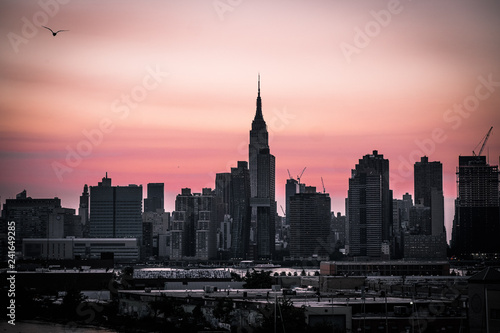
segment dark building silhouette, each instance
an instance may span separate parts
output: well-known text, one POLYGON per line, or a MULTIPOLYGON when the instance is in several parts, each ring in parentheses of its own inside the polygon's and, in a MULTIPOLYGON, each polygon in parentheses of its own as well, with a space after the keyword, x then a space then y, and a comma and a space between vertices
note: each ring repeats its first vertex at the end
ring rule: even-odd
POLYGON ((411 194, 408 193, 404 194, 402 199, 393 199, 393 244, 394 254, 393 259, 398 259, 403 258, 404 246, 403 242, 404 238, 404 234, 409 227, 410 214, 410 210, 413 206, 413 202, 411 194))
MULTIPOLYGON (((170 224, 170 213, 158 210, 154 212, 145 212, 142 214, 143 228, 143 244, 145 252, 147 256, 155 255, 159 255, 160 246, 165 244, 160 244, 160 236, 166 236, 169 234, 170 224), (151 231, 148 226, 144 227, 145 224, 151 224, 151 231), (147 253, 151 253, 150 255, 147 253)), ((166 250, 166 245, 162 248, 166 250)), ((141 250, 141 256, 143 253, 141 250)))
POLYGON ((408 227, 403 236, 403 254, 405 259, 426 260, 445 260, 447 255, 446 233, 443 225, 439 228, 440 232, 433 232, 433 223, 431 211, 431 207, 428 207, 421 204, 416 205, 411 207, 409 214, 409 222, 408 227))
POLYGON ((349 255, 356 257, 379 258, 385 258, 390 255, 388 247, 391 242, 392 214, 392 192, 389 188, 389 161, 386 159, 375 150, 373 154, 365 155, 355 167, 349 180, 348 201, 349 243, 349 255))
POLYGON ((150 257, 154 255, 153 246, 154 241, 153 230, 153 223, 149 221, 143 221, 142 226, 142 242, 141 249, 140 254, 141 252, 141 259, 145 260, 150 257))
POLYGON ((260 93, 260 77, 259 82, 256 112, 250 133, 249 154, 249 167, 251 199, 250 203, 252 210, 252 222, 255 228, 255 234, 253 242, 255 246, 253 256, 257 259, 269 259, 273 257, 275 245, 275 218, 276 212, 275 189, 275 158, 270 152, 268 141, 268 135, 267 126, 262 113, 262 107, 260 93))
POLYGON ((147 183, 147 198, 144 199, 144 211, 142 215, 142 233, 143 235, 140 254, 142 259, 147 259, 152 256, 158 256, 161 251, 164 258, 166 245, 160 243, 160 240, 165 240, 169 232, 170 218, 170 213, 164 211, 164 183, 147 183), (159 248, 163 245, 162 250, 159 248))
POLYGON ((49 225, 48 229, 49 233, 49 238, 53 239, 57 238, 74 237, 83 237, 83 226, 81 223, 81 217, 76 215, 75 214, 75 209, 65 208, 55 208, 49 215, 49 225))
POLYGON ((430 207, 427 207, 421 204, 416 205, 411 207, 409 217, 409 227, 408 231, 412 234, 417 235, 432 235, 431 211, 430 207))
POLYGON ((88 223, 89 215, 89 193, 88 186, 89 185, 85 184, 84 189, 81 196, 80 197, 80 201, 79 205, 78 214, 81 218, 81 222, 84 226, 88 223))
POLYGON ((89 227, 89 191, 88 186, 89 185, 85 184, 84 189, 80 198, 79 206, 78 211, 78 215, 80 216, 82 227, 82 232, 84 237, 88 237, 89 227))
POLYGON ((425 234, 430 235, 438 235, 445 233, 444 220, 444 202, 442 172, 442 164, 438 161, 429 162, 427 157, 421 157, 421 161, 414 164, 414 178, 415 200, 415 205, 420 204, 426 207, 430 207, 431 224, 430 227, 425 234))
POLYGON ((16 251, 22 251, 22 243, 24 238, 46 238, 50 235, 49 224, 49 217, 55 210, 61 208, 61 200, 57 197, 49 199, 35 199, 28 197, 27 197, 26 190, 16 195, 16 199, 7 199, 3 207, 2 214, 5 230, 8 221, 15 221, 16 247, 16 251))
POLYGON ((217 222, 220 222, 217 210, 218 202, 218 198, 210 188, 203 188, 201 193, 191 193, 191 188, 183 188, 176 198, 175 205, 175 211, 172 212, 171 225, 172 226, 170 244, 171 248, 170 255, 170 259, 200 259, 202 260, 215 259, 217 254, 217 222))
POLYGON ((393 233, 395 234, 408 228, 409 221, 410 208, 413 207, 413 202, 411 194, 407 193, 404 194, 402 199, 393 199, 393 233))
POLYGON ((290 241, 289 245, 290 253, 290 257, 297 258, 306 257, 328 257, 331 251, 329 241, 331 213, 331 201, 328 193, 317 193, 315 187, 306 187, 305 193, 297 193, 290 197, 290 241))
POLYGON ((144 212, 155 212, 159 209, 164 212, 164 183, 147 183, 147 198, 144 199, 144 212))
POLYGON ((219 217, 217 223, 218 227, 217 232, 217 239, 218 259, 229 259, 231 255, 230 255, 232 236, 232 224, 231 212, 232 206, 231 173, 226 172, 224 173, 217 173, 215 183, 215 194, 218 199, 218 205, 217 209, 219 217))
POLYGON ((134 237, 140 239, 142 235, 142 186, 133 185, 125 186, 111 186, 111 178, 108 178, 106 172, 106 177, 102 178, 102 182, 98 182, 98 186, 90 186, 90 213, 89 236, 93 238, 117 238, 134 237))
POLYGON ((346 239, 346 235, 347 221, 346 216, 342 216, 340 212, 335 215, 332 211, 331 218, 331 227, 330 231, 331 235, 331 238, 334 243, 334 248, 338 250, 345 247, 346 239))
POLYGON ((286 211, 285 215, 286 221, 286 225, 290 225, 290 198, 295 195, 295 194, 300 193, 300 186, 298 180, 292 178, 288 178, 285 187, 285 199, 286 211))
POLYGON ((236 259, 247 259, 249 252, 250 230, 251 215, 250 202, 250 177, 247 162, 239 161, 237 168, 231 168, 231 211, 230 213, 233 220, 231 228, 231 258, 236 259))
POLYGON ((232 195, 231 184, 231 173, 226 172, 224 173, 217 173, 216 176, 215 192, 216 196, 220 198, 221 209, 223 214, 231 214, 231 199, 232 195))
POLYGON ((498 166, 490 166, 486 161, 486 156, 460 156, 457 171, 458 194, 455 204, 455 215, 453 225, 451 247, 455 255, 466 257, 473 255, 483 255, 487 254, 500 253, 500 217, 499 194, 499 177, 498 166))

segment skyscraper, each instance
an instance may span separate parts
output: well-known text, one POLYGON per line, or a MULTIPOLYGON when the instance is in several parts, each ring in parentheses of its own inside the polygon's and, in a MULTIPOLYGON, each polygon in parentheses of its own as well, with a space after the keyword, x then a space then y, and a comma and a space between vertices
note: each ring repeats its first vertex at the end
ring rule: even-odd
POLYGON ((349 180, 348 201, 349 243, 349 255, 373 258, 381 258, 388 254, 382 252, 382 246, 386 247, 387 243, 391 243, 392 211, 392 192, 389 188, 389 161, 385 159, 374 149, 373 154, 365 155, 355 167, 349 180))
POLYGON ((306 193, 297 193, 290 197, 290 256, 295 258, 302 257, 310 257, 314 256, 327 257, 332 250, 329 243, 331 212, 331 201, 328 193, 317 193, 315 187, 306 187, 306 193))
POLYGON ((90 213, 89 236, 93 238, 125 238, 127 237, 142 238, 142 186, 133 185, 125 186, 111 186, 111 178, 107 178, 107 174, 97 186, 90 186, 90 213))
POLYGON ((191 189, 185 187, 176 198, 175 205, 175 210, 172 214, 171 225, 172 225, 171 236, 171 259, 177 259, 188 258, 206 260, 215 258, 217 249, 217 203, 218 199, 210 188, 203 188, 201 193, 191 193, 191 189))
POLYGON ((289 225, 290 223, 290 198, 295 195, 295 194, 300 193, 300 186, 298 180, 292 178, 288 178, 286 184, 285 190, 285 194, 286 218, 286 224, 289 225))
POLYGON ((273 257, 275 244, 275 218, 276 212, 275 189, 275 158, 270 152, 268 141, 268 135, 267 126, 262 113, 262 106, 260 94, 260 78, 259 76, 257 102, 255 115, 250 133, 249 154, 249 163, 250 185, 251 198, 250 203, 252 211, 252 221, 256 229, 255 246, 256 253, 253 253, 257 259, 270 259, 273 257))
POLYGON ((490 166, 486 161, 486 156, 460 156, 457 171, 458 194, 455 204, 455 215, 453 225, 451 247, 455 255, 467 257, 473 254, 483 254, 500 253, 500 216, 499 193, 499 175, 498 166, 490 166))
POLYGON ((84 188, 82 194, 80 197, 78 212, 79 217, 80 215, 82 232, 83 237, 88 237, 89 229, 89 191, 87 183, 86 185, 85 183, 84 188))
POLYGON ((250 202, 250 179, 247 161, 238 161, 237 168, 231 168, 231 211, 230 213, 233 220, 231 228, 231 258, 247 259, 249 252, 250 228, 251 217, 250 202))
POLYGON ((156 212, 158 208, 163 211, 164 209, 164 183, 147 183, 147 197, 144 201, 144 212, 156 212))
POLYGON ((220 198, 221 208, 223 214, 231 214, 231 198, 232 194, 231 187, 231 173, 227 172, 223 173, 216 173, 215 191, 215 195, 220 198))
POLYGON ((80 197, 80 201, 79 205, 78 214, 81 218, 81 224, 83 225, 84 229, 88 228, 89 212, 89 195, 88 186, 89 185, 85 184, 84 189, 81 196, 80 197))
POLYGON ((414 178, 415 200, 416 205, 420 204, 426 207, 430 207, 431 226, 426 234, 435 236, 444 233, 444 199, 443 190, 442 169, 442 165, 439 161, 429 162, 427 156, 422 156, 420 162, 416 162, 414 165, 414 178))

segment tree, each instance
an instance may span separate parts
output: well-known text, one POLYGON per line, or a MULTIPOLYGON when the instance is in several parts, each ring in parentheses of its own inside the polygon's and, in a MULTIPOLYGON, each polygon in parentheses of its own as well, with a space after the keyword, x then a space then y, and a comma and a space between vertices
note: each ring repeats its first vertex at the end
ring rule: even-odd
POLYGON ((123 289, 128 289, 132 288, 132 287, 134 268, 130 266, 127 266, 122 269, 118 284, 123 289))
POLYGON ((150 308, 154 311, 155 317, 163 313, 163 319, 165 323, 168 317, 180 318, 184 315, 184 311, 180 305, 173 299, 162 297, 161 299, 150 302, 150 308))
POLYGON ((266 289, 271 288, 273 283, 273 279, 270 275, 271 271, 252 270, 252 273, 248 272, 243 280, 246 282, 242 287, 249 289, 266 289))
POLYGON ((235 281, 242 281, 242 277, 238 274, 234 272, 230 272, 231 278, 235 281))
POLYGON ((218 300, 213 312, 214 317, 218 319, 220 321, 224 323, 230 323, 231 319, 231 313, 233 309, 233 301, 229 298, 224 298, 218 300))
POLYGON ((298 333, 307 332, 307 327, 304 306, 298 307, 293 306, 293 302, 289 299, 284 298, 277 301, 276 307, 273 302, 268 304, 262 313, 264 317, 262 325, 256 332, 273 332, 276 325, 276 332, 298 333), (276 317, 275 314, 275 307, 276 309, 276 317))

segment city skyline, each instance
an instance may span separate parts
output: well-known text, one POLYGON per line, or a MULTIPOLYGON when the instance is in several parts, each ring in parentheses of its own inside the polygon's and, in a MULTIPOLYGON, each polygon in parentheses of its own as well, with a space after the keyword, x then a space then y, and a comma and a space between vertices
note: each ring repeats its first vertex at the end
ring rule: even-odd
POLYGON ((107 171, 115 184, 123 186, 130 184, 143 185, 144 197, 147 183, 165 182, 165 209, 172 212, 176 195, 186 186, 199 193, 205 187, 215 188, 215 173, 228 172, 248 156, 248 132, 254 115, 257 75, 261 74, 262 109, 269 131, 272 154, 276 156, 276 200, 283 207, 288 169, 294 178, 306 167, 302 182, 321 188, 321 176, 332 199, 332 211, 344 213, 349 176, 358 159, 376 149, 388 159, 394 199, 413 192, 413 164, 425 155, 443 164, 443 187, 445 199, 445 225, 449 237, 453 218, 458 156, 470 155, 490 127, 495 127, 483 155, 490 154, 489 164, 497 166, 500 147, 498 138, 500 95, 500 6, 491 0, 475 4, 463 1, 443 1, 438 4, 404 1, 373 1, 353 4, 319 1, 313 5, 298 1, 254 2, 199 1, 186 4, 180 1, 152 2, 53 2, 44 3, 1 2, 0 12, 5 13, 0 21, 1 44, 0 93, 1 98, 0 153, 3 171, 0 175, 1 203, 25 189, 32 198, 61 197, 63 207, 77 208, 83 185, 95 186, 107 171), (66 160, 69 151, 79 148, 90 151, 69 165, 66 160), (71 30, 54 36, 41 26, 71 30), (465 104, 461 111, 454 105, 465 104))

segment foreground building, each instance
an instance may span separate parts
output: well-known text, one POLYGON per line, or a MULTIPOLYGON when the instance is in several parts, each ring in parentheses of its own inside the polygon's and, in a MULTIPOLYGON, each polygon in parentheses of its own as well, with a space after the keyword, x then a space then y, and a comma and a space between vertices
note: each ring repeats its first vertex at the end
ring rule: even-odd
POLYGON ((309 327, 312 331, 329 332, 405 332, 409 331, 458 332, 465 331, 468 325, 465 305, 467 284, 465 277, 444 277, 440 276, 426 277, 429 284, 422 284, 423 277, 379 276, 371 278, 363 276, 347 277, 318 276, 314 277, 275 277, 273 288, 255 289, 242 289, 238 282, 221 279, 205 273, 199 274, 183 283, 186 275, 185 271, 165 272, 165 276, 158 277, 156 272, 144 272, 149 278, 138 281, 142 288, 137 290, 119 290, 118 295, 118 308, 121 315, 162 322, 174 322, 179 318, 171 313, 165 313, 166 318, 158 318, 158 314, 151 305, 158 300, 175 305, 187 314, 195 313, 196 307, 208 326, 223 328, 229 330, 259 330, 272 332, 274 326, 281 331, 286 327, 286 331, 306 331, 309 327), (291 282, 296 286, 309 286, 306 288, 289 288, 291 282), (288 304, 287 308, 283 310, 285 298, 288 304), (155 283, 159 278, 164 284, 155 283))
POLYGON ((500 326, 499 308, 500 302, 500 272, 492 267, 488 267, 472 276, 468 281, 469 286, 468 290, 469 304, 469 325, 471 333, 492 332, 500 332, 500 326))

